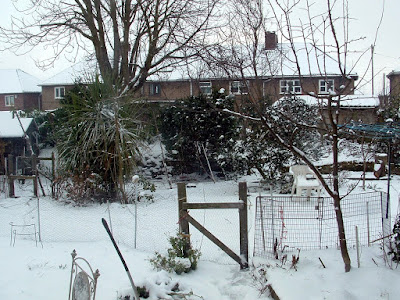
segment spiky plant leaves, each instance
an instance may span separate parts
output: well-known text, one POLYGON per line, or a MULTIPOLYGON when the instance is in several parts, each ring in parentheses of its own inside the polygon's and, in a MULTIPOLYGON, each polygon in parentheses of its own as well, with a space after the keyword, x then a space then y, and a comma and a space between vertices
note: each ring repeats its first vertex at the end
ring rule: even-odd
POLYGON ((66 96, 62 103, 62 111, 57 128, 57 147, 61 164, 62 170, 76 176, 82 176, 88 169, 94 174, 101 178, 101 188, 111 196, 115 196, 116 192, 122 190, 121 181, 122 176, 130 177, 136 164, 136 160, 140 154, 139 148, 143 135, 142 125, 138 115, 140 111, 137 103, 127 96, 119 96, 119 87, 100 80, 97 76, 91 84, 77 84, 66 96))

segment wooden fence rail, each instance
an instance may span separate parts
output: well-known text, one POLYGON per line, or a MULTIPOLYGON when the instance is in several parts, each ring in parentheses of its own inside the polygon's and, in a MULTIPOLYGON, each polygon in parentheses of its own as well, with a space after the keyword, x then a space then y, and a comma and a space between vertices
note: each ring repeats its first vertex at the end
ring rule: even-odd
POLYGON ((15 193, 14 180, 33 180, 34 194, 36 198, 38 195, 38 185, 40 185, 43 195, 45 195, 44 189, 41 183, 39 176, 39 172, 37 168, 38 161, 43 160, 52 160, 52 179, 51 177, 52 182, 51 187, 52 185, 52 196, 54 199, 55 193, 54 185, 55 171, 55 157, 53 152, 52 157, 48 158, 44 158, 40 157, 40 158, 34 155, 30 157, 20 157, 23 159, 30 159, 32 167, 32 175, 15 175, 16 172, 14 162, 14 155, 9 154, 7 158, 7 175, 8 181, 9 197, 11 198, 15 197, 15 193))

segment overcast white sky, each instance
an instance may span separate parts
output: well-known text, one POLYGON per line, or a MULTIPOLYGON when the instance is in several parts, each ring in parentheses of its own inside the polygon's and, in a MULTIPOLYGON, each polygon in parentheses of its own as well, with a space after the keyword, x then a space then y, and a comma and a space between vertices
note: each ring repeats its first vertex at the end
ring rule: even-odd
MULTIPOLYGON (((375 94, 379 93, 382 89, 383 85, 383 73, 387 74, 394 69, 400 69, 400 0, 349 0, 350 14, 355 19, 350 30, 353 36, 365 36, 366 38, 360 45, 360 49, 367 49, 373 42, 383 7, 384 7, 384 18, 380 27, 375 50, 374 62, 375 76, 375 94)), ((46 79, 69 67, 73 63, 62 57, 52 68, 45 71, 40 70, 35 64, 35 59, 39 59, 45 55, 42 48, 22 56, 17 56, 9 52, 4 52, 0 53, 0 69, 19 68, 41 79, 46 79)), ((15 13, 11 0, 1 0, 0 21, 0 25, 5 25, 10 22, 11 15, 15 13)), ((361 91, 366 94, 371 94, 371 84, 367 83, 361 91)), ((355 70, 361 77, 365 71, 365 64, 361 64, 359 68, 355 70)), ((368 72, 367 79, 371 79, 371 72, 368 72)), ((323 0, 315 0, 319 2, 323 0)))

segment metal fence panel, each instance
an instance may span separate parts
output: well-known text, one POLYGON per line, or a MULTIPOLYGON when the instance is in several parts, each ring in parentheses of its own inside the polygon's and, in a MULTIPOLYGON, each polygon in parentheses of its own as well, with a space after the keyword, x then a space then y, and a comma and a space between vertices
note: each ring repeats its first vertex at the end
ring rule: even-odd
MULTIPOLYGON (((295 252, 299 249, 303 250, 322 249, 339 247, 339 243, 335 209, 333 203, 333 199, 329 197, 316 197, 276 196, 258 196, 256 202, 256 224, 254 240, 254 256, 265 257, 269 258, 274 257, 279 253, 286 253, 295 252)), ((359 241, 361 245, 367 245, 373 240, 389 234, 391 229, 390 220, 390 211, 385 192, 373 192, 360 194, 351 194, 341 200, 341 204, 348 247, 356 247, 355 226, 358 226, 359 234, 359 241)))

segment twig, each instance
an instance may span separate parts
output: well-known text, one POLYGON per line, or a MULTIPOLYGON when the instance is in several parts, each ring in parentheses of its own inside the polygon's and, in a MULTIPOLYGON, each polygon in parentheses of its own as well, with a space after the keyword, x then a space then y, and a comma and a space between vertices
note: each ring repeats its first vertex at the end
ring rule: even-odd
POLYGON ((319 261, 320 261, 323 267, 323 268, 327 268, 326 267, 320 257, 319 256, 319 261))
POLYGON ((373 259, 375 258, 372 258, 373 263, 374 262, 376 266, 378 266, 377 262, 373 259))
POLYGON ((391 233, 393 234, 390 234, 386 236, 379 238, 375 240, 371 241, 371 243, 373 243, 380 240, 393 236, 395 233, 391 233))
POLYGON ((201 299, 205 299, 201 296, 195 295, 192 290, 188 293, 171 292, 170 292, 167 294, 173 297, 174 296, 176 296, 180 298, 181 299, 190 299, 186 297, 189 296, 193 296, 197 297, 201 299))

